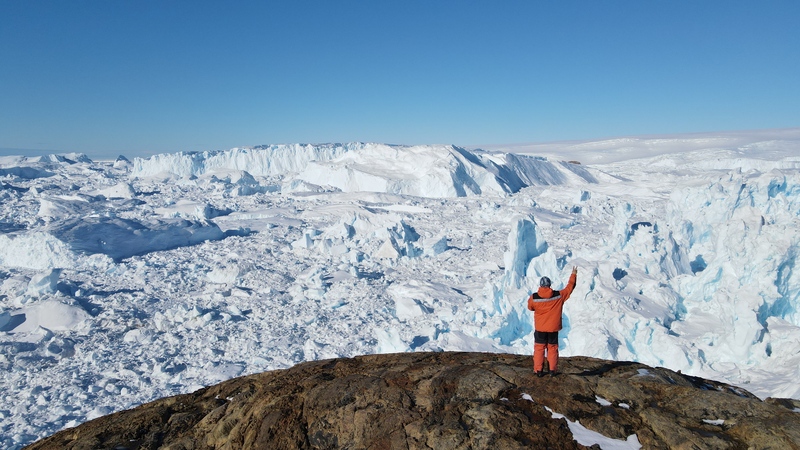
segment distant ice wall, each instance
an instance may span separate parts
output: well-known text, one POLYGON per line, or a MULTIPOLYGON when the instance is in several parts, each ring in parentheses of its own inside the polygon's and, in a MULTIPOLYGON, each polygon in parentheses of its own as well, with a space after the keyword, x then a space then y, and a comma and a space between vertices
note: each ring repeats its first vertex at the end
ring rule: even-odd
POLYGON ((564 165, 542 158, 475 151, 469 151, 452 145, 407 147, 378 144, 369 144, 363 148, 330 160, 311 161, 298 175, 299 179, 321 186, 330 186, 345 192, 368 191, 439 198, 510 194, 528 186, 572 183, 583 184, 597 182, 589 171, 576 165, 564 165))
POLYGON ((131 176, 141 178, 168 175, 183 177, 198 176, 217 170, 243 170, 254 176, 272 176, 300 172, 312 161, 326 161, 340 156, 347 152, 363 148, 366 144, 356 143, 332 144, 314 145, 300 144, 263 146, 252 148, 236 148, 224 151, 209 151, 193 153, 176 153, 155 155, 148 158, 134 158, 131 176))
POLYGON ((450 145, 407 146, 361 143, 315 145, 275 145, 245 149, 239 148, 223 151, 191 153, 159 154, 148 158, 134 158, 131 177, 142 178, 161 176, 189 177, 234 170, 244 171, 254 176, 285 176, 311 185, 331 187, 346 192, 363 191, 380 192, 428 197, 457 197, 487 195, 504 195, 516 192, 527 186, 573 183, 597 183, 590 170, 575 164, 553 162, 544 158, 467 150, 450 145))

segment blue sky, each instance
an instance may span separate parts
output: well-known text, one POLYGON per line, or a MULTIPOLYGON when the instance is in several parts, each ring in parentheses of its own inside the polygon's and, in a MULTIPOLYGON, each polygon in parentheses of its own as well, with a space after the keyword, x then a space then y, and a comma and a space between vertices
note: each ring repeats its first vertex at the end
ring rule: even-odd
POLYGON ((140 156, 166 152, 223 149, 260 144, 363 141, 407 144, 442 143, 474 145, 598 138, 616 136, 793 127, 800 126, 800 2, 794 1, 294 1, 277 2, 135 1, 0 1, 0 147, 5 154, 36 154, 36 150, 84 152, 91 157, 140 156))

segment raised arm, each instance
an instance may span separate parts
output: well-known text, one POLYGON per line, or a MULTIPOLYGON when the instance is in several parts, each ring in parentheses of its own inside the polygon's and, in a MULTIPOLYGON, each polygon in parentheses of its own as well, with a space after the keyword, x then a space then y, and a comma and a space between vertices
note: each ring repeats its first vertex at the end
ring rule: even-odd
POLYGON ((577 267, 574 266, 568 282, 564 288, 560 290, 562 297, 564 297, 564 302, 568 299, 575 287, 577 278, 577 267))

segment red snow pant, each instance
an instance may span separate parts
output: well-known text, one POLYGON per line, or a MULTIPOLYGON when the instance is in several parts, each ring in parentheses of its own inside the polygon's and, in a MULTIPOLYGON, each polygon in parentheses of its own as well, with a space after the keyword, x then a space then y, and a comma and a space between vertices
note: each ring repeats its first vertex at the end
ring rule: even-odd
POLYGON ((550 372, 554 372, 557 370, 558 356, 558 332, 544 332, 534 331, 534 342, 535 340, 533 359, 535 373, 543 370, 543 365, 546 353, 550 372))

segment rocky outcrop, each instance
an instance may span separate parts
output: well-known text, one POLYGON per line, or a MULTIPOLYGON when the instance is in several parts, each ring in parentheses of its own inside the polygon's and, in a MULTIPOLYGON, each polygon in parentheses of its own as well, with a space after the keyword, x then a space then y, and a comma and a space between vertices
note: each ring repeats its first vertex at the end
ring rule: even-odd
POLYGON ((34 449, 296 449, 474 449, 587 448, 575 441, 574 423, 621 442, 633 435, 645 449, 800 449, 800 401, 783 399, 762 401, 741 388, 636 363, 608 361, 583 357, 562 358, 558 377, 534 377, 529 356, 503 354, 443 352, 376 355, 302 363, 295 367, 237 378, 192 393, 159 400, 66 429, 27 448, 34 449), (572 424, 552 413, 564 415, 572 424))

